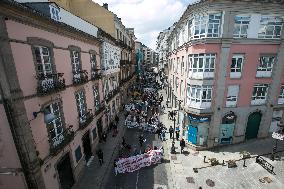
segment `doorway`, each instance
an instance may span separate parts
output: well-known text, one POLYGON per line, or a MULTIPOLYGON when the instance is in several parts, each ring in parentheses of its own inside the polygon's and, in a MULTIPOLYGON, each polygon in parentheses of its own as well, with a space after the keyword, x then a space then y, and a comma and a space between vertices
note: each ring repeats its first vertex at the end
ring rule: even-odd
POLYGON ((65 189, 69 189, 73 186, 74 182, 73 171, 71 165, 69 154, 68 152, 67 154, 63 156, 59 163, 57 165, 57 169, 59 177, 60 183, 60 188, 65 189))
POLYGON ((188 141, 195 145, 197 144, 197 135, 198 131, 197 127, 196 127, 189 125, 188 128, 188 141))
POLYGON ((102 137, 103 128, 102 127, 102 117, 98 119, 97 123, 97 127, 98 131, 99 141, 101 141, 102 137))
POLYGON ((90 137, 89 131, 87 131, 82 138, 83 148, 84 153, 86 162, 88 162, 88 161, 92 155, 92 151, 91 146, 90 139, 89 135, 90 137))
POLYGON ((262 115, 261 114, 260 112, 255 112, 251 114, 250 114, 248 118, 247 126, 246 130, 245 139, 250 139, 257 138, 259 128, 261 120, 262 115))

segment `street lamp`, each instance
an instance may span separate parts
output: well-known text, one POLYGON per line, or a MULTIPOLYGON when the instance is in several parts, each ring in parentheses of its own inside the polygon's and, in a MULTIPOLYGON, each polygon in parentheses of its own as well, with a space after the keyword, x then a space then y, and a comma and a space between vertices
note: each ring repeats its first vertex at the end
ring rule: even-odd
POLYGON ((281 120, 281 122, 277 124, 277 126, 278 128, 276 132, 273 132, 272 137, 273 138, 275 139, 275 143, 273 147, 271 156, 271 160, 274 161, 275 155, 274 157, 276 150, 277 152, 277 144, 278 140, 283 140, 284 138, 284 124, 281 120))
POLYGON ((176 128, 175 126, 176 116, 176 109, 172 109, 172 111, 169 111, 169 112, 171 116, 170 116, 172 119, 174 123, 174 129, 173 138, 172 142, 171 153, 174 154, 176 153, 175 148, 175 134, 174 136, 176 128))

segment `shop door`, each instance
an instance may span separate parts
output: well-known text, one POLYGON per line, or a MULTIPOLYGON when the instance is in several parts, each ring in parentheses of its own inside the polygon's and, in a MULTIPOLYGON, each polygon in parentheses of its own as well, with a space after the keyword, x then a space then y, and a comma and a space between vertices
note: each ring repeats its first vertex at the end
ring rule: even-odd
POLYGON ((90 131, 86 132, 82 138, 82 140, 84 152, 86 162, 88 162, 88 161, 92 155, 91 145, 90 141, 89 132, 90 131))
POLYGON ((68 152, 61 160, 58 164, 57 167, 58 174, 59 176, 60 184, 60 188, 63 189, 69 189, 73 186, 74 182, 73 173, 69 156, 68 152))
POLYGON ((259 127, 261 120, 261 115, 262 117, 261 113, 257 112, 255 112, 249 115, 248 120, 247 125, 245 138, 248 139, 250 139, 257 138, 257 134, 258 134, 259 127))
POLYGON ((189 126, 188 129, 188 141, 192 143, 193 144, 197 144, 197 127, 189 126))

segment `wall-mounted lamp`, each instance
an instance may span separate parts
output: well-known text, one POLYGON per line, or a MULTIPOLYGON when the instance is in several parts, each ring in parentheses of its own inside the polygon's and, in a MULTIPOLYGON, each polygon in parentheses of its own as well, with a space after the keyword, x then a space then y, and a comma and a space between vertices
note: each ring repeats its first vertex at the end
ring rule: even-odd
POLYGON ((52 114, 49 110, 45 108, 46 109, 41 110, 37 112, 33 112, 34 119, 36 118, 39 113, 43 113, 44 115, 44 123, 48 124, 49 123, 55 119, 57 117, 53 114, 52 114))

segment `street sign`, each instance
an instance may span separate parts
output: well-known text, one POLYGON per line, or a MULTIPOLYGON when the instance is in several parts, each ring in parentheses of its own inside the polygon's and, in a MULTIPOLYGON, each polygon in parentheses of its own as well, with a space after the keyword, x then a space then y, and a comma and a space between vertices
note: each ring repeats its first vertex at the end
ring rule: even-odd
POLYGON ((272 138, 280 140, 283 140, 284 138, 284 134, 279 133, 277 132, 273 132, 272 137, 272 138))

